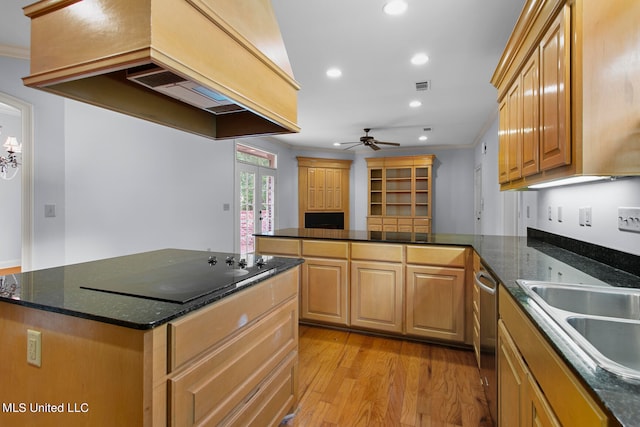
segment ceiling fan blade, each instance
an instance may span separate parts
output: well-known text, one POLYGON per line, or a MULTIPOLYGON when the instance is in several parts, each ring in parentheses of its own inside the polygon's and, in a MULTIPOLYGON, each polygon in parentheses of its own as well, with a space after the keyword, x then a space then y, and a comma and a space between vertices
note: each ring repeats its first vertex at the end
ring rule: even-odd
POLYGON ((362 144, 359 142, 354 142, 352 143, 342 143, 339 145, 348 144, 352 144, 347 147, 342 150, 347 150, 352 148, 356 146, 362 144))
POLYGON ((375 143, 378 144, 380 144, 396 146, 400 146, 400 143, 387 142, 377 141, 376 139, 375 143))
POLYGON ((380 150, 380 146, 379 148, 375 143, 371 142, 365 145, 368 145, 372 150, 376 151, 380 150))

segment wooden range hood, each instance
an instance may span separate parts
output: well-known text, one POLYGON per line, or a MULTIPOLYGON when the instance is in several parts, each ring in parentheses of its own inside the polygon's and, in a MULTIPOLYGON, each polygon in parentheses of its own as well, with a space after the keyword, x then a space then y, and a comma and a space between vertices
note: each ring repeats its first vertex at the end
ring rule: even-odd
POLYGON ((297 121, 297 93, 299 87, 294 78, 278 25, 269 0, 43 0, 23 8, 25 15, 31 18, 31 74, 23 79, 25 85, 210 138, 221 139, 245 136, 299 132, 297 121))

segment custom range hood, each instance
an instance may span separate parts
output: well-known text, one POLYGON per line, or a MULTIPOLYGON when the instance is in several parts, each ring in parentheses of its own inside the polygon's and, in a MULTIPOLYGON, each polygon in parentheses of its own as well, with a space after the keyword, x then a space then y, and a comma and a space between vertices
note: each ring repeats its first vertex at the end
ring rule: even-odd
POLYGON ((31 18, 31 74, 23 79, 25 85, 140 118, 214 139, 297 132, 297 93, 299 86, 294 79, 280 31, 269 0, 43 0, 23 8, 25 15, 31 18))

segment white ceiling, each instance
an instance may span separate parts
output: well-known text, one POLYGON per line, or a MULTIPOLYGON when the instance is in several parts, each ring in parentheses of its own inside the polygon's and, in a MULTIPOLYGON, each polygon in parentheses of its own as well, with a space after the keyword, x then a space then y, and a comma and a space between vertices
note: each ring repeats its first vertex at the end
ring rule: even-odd
MULTIPOLYGON (((388 16, 381 11, 386 0, 272 0, 296 80, 300 83, 298 111, 301 133, 275 137, 288 144, 307 148, 335 149, 333 142, 358 141, 365 127, 372 128, 371 134, 378 140, 402 143, 402 148, 472 146, 488 122, 494 118, 497 110, 496 91, 489 82, 525 0, 408 0, 409 10, 402 16, 388 16), (431 59, 423 67, 410 64, 411 55, 424 51, 431 59), (331 66, 342 68, 342 78, 333 80, 326 77, 325 72, 331 66), (432 89, 424 92, 416 92, 415 83, 430 80, 432 89), (425 143, 417 140, 426 126, 432 128, 425 143), (422 100, 422 106, 414 109, 407 105, 414 99, 422 100)), ((33 0, 2 0, 0 7, 0 45, 29 47, 29 21, 22 13, 22 8, 33 0)), ((386 151, 397 149, 382 146, 386 151)))

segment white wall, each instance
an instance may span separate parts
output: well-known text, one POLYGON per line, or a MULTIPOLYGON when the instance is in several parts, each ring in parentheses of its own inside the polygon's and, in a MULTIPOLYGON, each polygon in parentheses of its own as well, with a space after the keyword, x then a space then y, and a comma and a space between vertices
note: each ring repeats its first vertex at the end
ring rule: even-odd
POLYGON ((223 203, 234 205, 234 186, 235 146, 233 141, 214 141, 66 99, 65 133, 66 141, 65 157, 66 221, 66 262, 70 263, 168 247, 221 251, 232 251, 234 246, 233 209, 223 211, 223 203))
POLYGON ((520 226, 517 208, 521 194, 514 192, 500 192, 498 181, 498 121, 497 116, 481 137, 475 149, 475 167, 482 167, 482 195, 483 199, 481 217, 480 234, 489 235, 524 235, 526 230, 520 226))
POLYGON ((32 265, 34 269, 65 264, 64 229, 64 155, 65 151, 64 140, 64 101, 61 97, 48 94, 44 92, 26 87, 22 83, 21 78, 29 74, 29 61, 0 56, 0 91, 33 105, 33 113, 34 145, 33 150, 34 162, 33 183, 34 187, 33 202, 34 216, 33 220, 32 265), (55 203, 60 214, 54 218, 44 218, 44 204, 55 203))
POLYGON ((640 177, 628 177, 609 182, 601 182, 561 187, 550 189, 538 190, 537 202, 539 207, 536 217, 538 229, 633 254, 640 255, 640 233, 631 232, 618 230, 618 207, 640 207, 640 177), (592 226, 579 226, 579 207, 592 207, 592 226), (562 207, 562 221, 558 222, 558 207, 562 207), (551 206, 552 220, 548 220, 548 210, 551 206))

